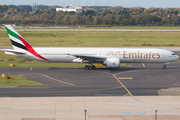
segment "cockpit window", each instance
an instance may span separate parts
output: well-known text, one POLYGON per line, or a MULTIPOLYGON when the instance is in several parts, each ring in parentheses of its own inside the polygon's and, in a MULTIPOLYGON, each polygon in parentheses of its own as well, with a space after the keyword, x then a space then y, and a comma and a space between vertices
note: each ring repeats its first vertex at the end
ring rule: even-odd
POLYGON ((172 53, 172 55, 177 55, 174 53, 172 53))

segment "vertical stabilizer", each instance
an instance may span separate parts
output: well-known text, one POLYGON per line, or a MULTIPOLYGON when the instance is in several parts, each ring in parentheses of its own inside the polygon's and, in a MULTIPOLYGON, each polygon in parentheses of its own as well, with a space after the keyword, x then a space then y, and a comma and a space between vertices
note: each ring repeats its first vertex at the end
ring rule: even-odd
POLYGON ((24 43, 27 43, 28 44, 22 36, 10 25, 5 25, 5 27, 6 29, 12 44, 13 48, 16 50, 28 51, 24 43))
POLYGON ((39 58, 47 61, 50 61, 48 60, 37 53, 31 46, 18 32, 10 25, 5 25, 5 27, 9 36, 10 39, 13 47, 15 51, 16 50, 24 52, 28 52, 39 58))

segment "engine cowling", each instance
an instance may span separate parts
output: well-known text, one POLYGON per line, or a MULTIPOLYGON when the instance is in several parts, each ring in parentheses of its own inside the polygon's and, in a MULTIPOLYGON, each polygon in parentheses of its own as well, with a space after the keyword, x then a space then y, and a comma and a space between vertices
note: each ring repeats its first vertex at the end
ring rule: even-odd
POLYGON ((120 59, 118 58, 107 58, 104 62, 103 64, 107 67, 110 68, 116 68, 120 67, 120 59))

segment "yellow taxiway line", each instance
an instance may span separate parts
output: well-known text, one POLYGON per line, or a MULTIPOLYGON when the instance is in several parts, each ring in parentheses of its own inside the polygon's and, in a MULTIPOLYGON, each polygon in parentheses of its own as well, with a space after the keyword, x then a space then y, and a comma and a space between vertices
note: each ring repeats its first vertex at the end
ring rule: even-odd
POLYGON ((118 79, 133 79, 133 77, 118 77, 118 79))

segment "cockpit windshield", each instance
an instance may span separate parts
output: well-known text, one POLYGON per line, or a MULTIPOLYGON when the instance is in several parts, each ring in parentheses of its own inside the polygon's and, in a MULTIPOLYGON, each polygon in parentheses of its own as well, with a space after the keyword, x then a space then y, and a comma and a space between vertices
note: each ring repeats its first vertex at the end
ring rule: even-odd
POLYGON ((172 55, 177 55, 174 53, 172 53, 172 55))

